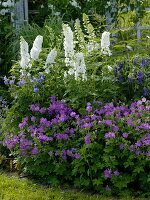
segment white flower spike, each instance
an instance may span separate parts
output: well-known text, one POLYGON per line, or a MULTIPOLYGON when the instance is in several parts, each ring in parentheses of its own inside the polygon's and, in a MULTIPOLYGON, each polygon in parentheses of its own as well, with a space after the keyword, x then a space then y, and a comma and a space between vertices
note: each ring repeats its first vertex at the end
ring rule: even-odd
POLYGON ((29 52, 29 48, 28 43, 23 39, 25 38, 21 37, 20 44, 20 52, 21 58, 20 65, 22 69, 24 69, 31 68, 30 57, 29 53, 27 52, 29 52))
POLYGON ((101 52, 104 54, 108 54, 109 56, 112 55, 112 54, 109 48, 110 44, 110 33, 106 31, 105 30, 102 34, 101 43, 101 52))
POLYGON ((39 56, 39 55, 42 50, 43 36, 39 35, 38 35, 34 41, 33 46, 30 52, 30 55, 33 60, 38 60, 39 56))

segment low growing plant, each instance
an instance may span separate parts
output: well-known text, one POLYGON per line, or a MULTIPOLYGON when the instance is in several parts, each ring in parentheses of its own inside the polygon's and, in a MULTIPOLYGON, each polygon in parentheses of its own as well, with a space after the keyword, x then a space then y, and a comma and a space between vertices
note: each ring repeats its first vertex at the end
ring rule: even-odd
POLYGON ((33 176, 53 185, 68 183, 80 188, 86 188, 96 190, 103 193, 126 195, 139 191, 138 195, 143 193, 149 197, 149 165, 150 161, 149 158, 150 154, 149 135, 150 126, 149 122, 150 110, 150 101, 144 99, 132 103, 129 107, 120 102, 119 104, 109 103, 104 104, 100 102, 87 103, 86 109, 82 113, 74 111, 65 104, 63 100, 59 101, 54 97, 50 97, 51 101, 50 105, 44 106, 38 104, 30 105, 28 113, 18 125, 18 132, 8 132, 3 143, 11 150, 21 163, 23 168, 23 171, 33 176))

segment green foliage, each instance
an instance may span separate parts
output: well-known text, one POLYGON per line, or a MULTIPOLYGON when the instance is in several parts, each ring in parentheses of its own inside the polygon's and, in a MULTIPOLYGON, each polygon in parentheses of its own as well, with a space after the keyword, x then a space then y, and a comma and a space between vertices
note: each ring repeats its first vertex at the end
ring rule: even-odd
POLYGON ((10 22, 9 16, 1 16, 0 14, 0 47, 1 45, 0 52, 0 74, 2 75, 7 74, 8 70, 9 70, 11 65, 12 65, 11 63, 10 56, 12 59, 14 55, 12 49, 10 52, 8 46, 9 46, 13 39, 13 27, 11 23, 10 22))
POLYGON ((136 197, 139 190, 139 195, 144 195, 149 198, 149 152, 149 133, 148 135, 149 125, 148 123, 150 114, 149 111, 149 102, 144 99, 132 103, 129 108, 122 104, 117 104, 109 103, 102 105, 102 102, 95 102, 87 105, 86 110, 76 110, 76 112, 67 108, 63 101, 59 102, 52 96, 52 104, 45 106, 48 102, 44 102, 40 105, 36 104, 31 106, 28 112, 20 122, 17 128, 13 125, 15 129, 7 133, 5 141, 13 154, 21 165, 21 171, 32 176, 36 179, 54 186, 65 184, 70 184, 76 187, 90 189, 106 194, 123 195, 122 192, 125 188, 124 196, 134 194, 136 197), (74 133, 68 134, 67 139, 61 139, 57 137, 57 133, 62 136, 68 132, 68 128, 74 129, 74 133), (39 139, 40 135, 43 137, 43 133, 47 139, 39 139), (46 112, 40 111, 43 107, 46 112), (65 120, 60 117, 67 117, 65 120), (31 120, 34 115, 35 120, 31 120), (90 105, 90 111, 88 107, 90 105), (35 152, 35 146, 37 149, 35 152), (113 136, 108 135, 113 134, 113 136))

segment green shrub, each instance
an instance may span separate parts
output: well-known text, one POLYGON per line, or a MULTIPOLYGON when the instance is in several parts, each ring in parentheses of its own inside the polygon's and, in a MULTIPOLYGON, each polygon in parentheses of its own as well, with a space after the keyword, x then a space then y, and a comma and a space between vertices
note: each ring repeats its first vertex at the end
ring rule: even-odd
POLYGON ((76 109, 76 113, 64 103, 64 100, 59 101, 54 97, 50 97, 51 101, 50 105, 45 106, 38 104, 31 104, 27 114, 18 125, 19 132, 10 132, 6 134, 3 144, 10 148, 14 155, 21 164, 24 172, 42 181, 56 186, 60 184, 68 183, 80 188, 92 189, 104 193, 125 195, 125 196, 137 191, 149 196, 149 158, 150 154, 149 143, 149 132, 150 128, 149 121, 149 115, 150 101, 144 99, 132 103, 129 108, 122 103, 118 104, 109 103, 103 104, 99 101, 92 104, 88 103, 82 116, 76 109))

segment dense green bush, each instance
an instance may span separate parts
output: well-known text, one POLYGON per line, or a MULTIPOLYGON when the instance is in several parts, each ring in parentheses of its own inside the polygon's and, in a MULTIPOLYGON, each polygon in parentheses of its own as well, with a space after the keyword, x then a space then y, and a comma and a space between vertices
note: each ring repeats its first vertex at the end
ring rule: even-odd
POLYGON ((97 101, 92 104, 88 103, 83 116, 78 112, 73 110, 66 105, 63 100, 59 101, 53 96, 50 104, 45 105, 35 104, 29 106, 28 113, 21 121, 18 125, 18 131, 14 133, 10 132, 6 134, 3 144, 10 148, 22 166, 24 172, 47 183, 54 185, 68 183, 80 188, 86 188, 96 190, 103 193, 107 193, 118 194, 126 196, 135 191, 143 192, 149 196, 149 166, 150 162, 149 158, 150 154, 149 143, 149 133, 150 127, 149 122, 150 110, 150 101, 144 99, 132 103, 129 108, 122 103, 118 104, 108 103, 104 104, 101 102, 97 101))

